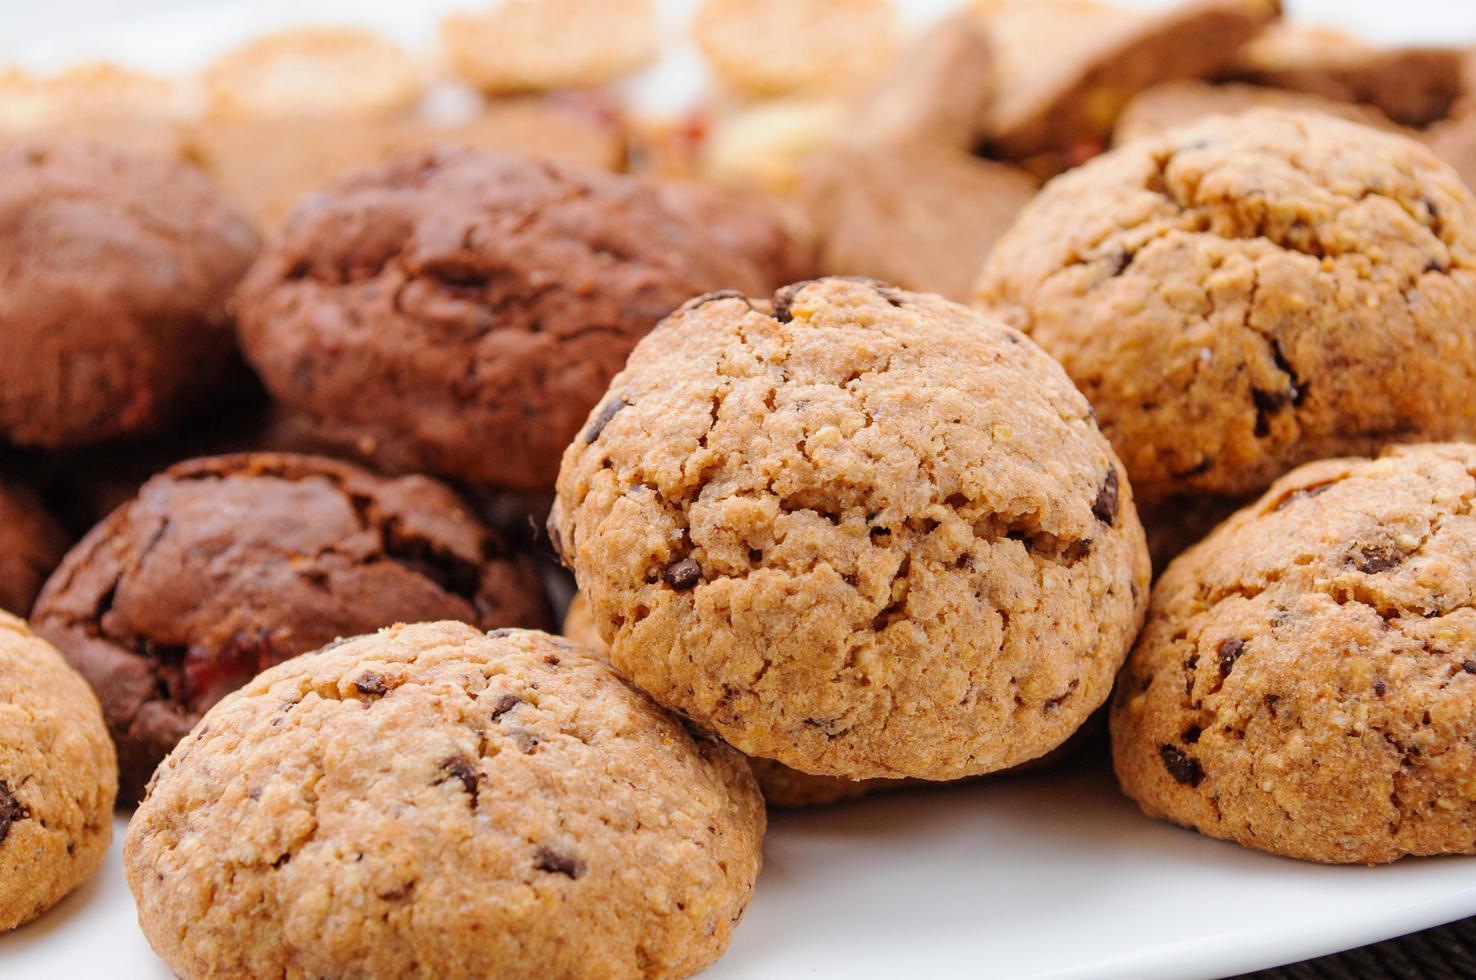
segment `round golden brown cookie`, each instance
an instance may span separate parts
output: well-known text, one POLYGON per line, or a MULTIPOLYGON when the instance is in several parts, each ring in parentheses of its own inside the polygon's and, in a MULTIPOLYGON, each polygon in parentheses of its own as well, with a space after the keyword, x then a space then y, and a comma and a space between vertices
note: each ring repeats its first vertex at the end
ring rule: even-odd
POLYGON ((1113 151, 1047 185, 998 244, 984 270, 975 298, 1027 332, 1062 363, 1095 408, 1145 502, 1187 491, 1233 496, 1257 492, 1298 463, 1334 454, 1372 452, 1385 443, 1464 437, 1476 430, 1476 203, 1451 170, 1413 141, 1325 116, 1257 110, 1234 117, 1215 117, 1113 151))
POLYGON ((1122 786, 1149 813, 1251 847, 1316 861, 1375 864, 1405 856, 1476 851, 1476 645, 1476 446, 1461 444, 1396 447, 1377 459, 1330 459, 1298 468, 1171 565, 1155 587, 1148 622, 1120 678, 1112 712, 1113 756, 1122 786))
POLYGON ((1403 130, 1375 107, 1326 98, 1314 94, 1240 83, 1211 84, 1196 80, 1180 80, 1157 85, 1141 93, 1125 106, 1117 118, 1112 137, 1115 146, 1191 123, 1212 115, 1232 115, 1258 108, 1269 108, 1287 111, 1324 113, 1354 122, 1394 131, 1403 130))
MULTIPOLYGON (((865 795, 873 789, 893 788, 906 782, 902 780, 852 780, 841 777, 814 775, 800 772, 773 760, 749 757, 748 762, 768 806, 789 807, 820 806, 865 795)), ((576 593, 568 608, 562 630, 566 638, 608 658, 608 649, 595 624, 588 603, 581 594, 576 593)))
POLYGON ((0 292, 0 441, 49 448, 90 444, 109 438, 152 431, 173 420, 205 392, 217 387, 235 349, 226 301, 257 250, 257 240, 250 227, 193 168, 158 158, 79 141, 40 138, 8 144, 0 151, 0 282, 7 284, 0 292))
POLYGON ((69 539, 64 529, 31 491, 17 484, 0 479, 0 609, 24 616, 29 614, 33 603, 47 577, 61 560, 67 549, 69 539))
POLYGON ((0 931, 11 929, 41 914, 96 872, 110 844, 118 772, 113 747, 94 694, 49 644, 32 634, 24 621, 0 610, 0 931))
POLYGON ((762 800, 742 758, 715 739, 691 732, 587 651, 542 633, 498 630, 486 635, 460 623, 396 626, 272 668, 215 707, 165 763, 128 828, 123 857, 144 933, 158 954, 184 980, 206 976, 678 977, 697 972, 720 956, 753 891, 765 822, 762 800))
POLYGON ((324 438, 336 444, 367 447, 377 465, 412 472, 432 472, 472 484, 538 491, 553 484, 560 455, 638 339, 691 295, 726 287, 750 292, 774 287, 779 266, 770 250, 756 255, 737 242, 781 242, 785 234, 772 217, 770 235, 733 237, 690 200, 697 190, 673 192, 639 179, 463 148, 414 153, 338 181, 304 201, 238 292, 241 344, 276 399, 310 415, 324 438))
POLYGON ((158 475, 81 540, 56 570, 36 604, 32 621, 97 690, 120 755, 123 800, 136 801, 158 763, 209 707, 262 670, 323 644, 398 622, 451 618, 490 627, 546 625, 548 614, 535 567, 479 522, 464 501, 444 485, 424 477, 382 479, 351 465, 319 457, 255 453, 187 460, 158 475))
POLYGON ((692 300, 641 343, 564 458, 549 532, 588 598, 615 667, 659 700, 713 729, 742 751, 810 772, 851 777, 955 778, 1003 769, 1060 745, 1104 698, 1147 605, 1148 560, 1130 489, 1087 404, 1055 363, 1020 333, 959 305, 867 281, 824 279, 784 288, 769 303, 722 292, 692 300))

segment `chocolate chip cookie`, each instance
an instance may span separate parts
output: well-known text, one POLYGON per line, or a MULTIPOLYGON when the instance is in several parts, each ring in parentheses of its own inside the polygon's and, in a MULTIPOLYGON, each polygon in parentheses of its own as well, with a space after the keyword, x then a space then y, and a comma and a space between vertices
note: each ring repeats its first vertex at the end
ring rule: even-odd
POLYGON ((433 472, 472 484, 536 491, 552 485, 560 455, 638 338, 685 299, 711 289, 732 288, 748 292, 771 287, 772 255, 746 255, 715 225, 695 220, 687 197, 675 203, 656 184, 465 148, 411 154, 339 181, 305 200, 251 272, 238 295, 241 343, 268 387, 280 401, 308 413, 336 442, 371 446, 374 458, 413 472, 433 472))
POLYGON ((47 577, 63 557, 69 542, 65 531, 32 491, 13 482, 0 479, 0 608, 22 616, 28 615, 35 599, 47 577))
POLYGON ((867 281, 825 279, 784 288, 769 302, 723 292, 692 300, 641 343, 565 455, 548 532, 591 603, 615 667, 659 700, 713 729, 741 750, 808 772, 849 777, 955 778, 1001 769, 1043 754, 1066 739, 1104 698, 1147 604, 1148 558, 1130 487, 1087 404, 1055 363, 1019 332, 948 301, 867 281))
POLYGON ((1384 444, 1476 435, 1476 232, 1476 201, 1454 173, 1413 140, 1324 116, 1257 110, 1232 117, 1213 117, 1115 150, 1046 186, 999 242, 983 272, 976 299, 1028 333, 1061 362, 1096 409, 1145 502, 1179 493, 1252 494, 1300 462, 1336 454, 1369 452, 1384 444))
POLYGON ((721 954, 753 891, 765 822, 762 800, 742 758, 715 739, 689 729, 628 685, 591 653, 545 634, 512 630, 484 634, 457 622, 389 628, 280 665, 217 705, 165 762, 128 829, 123 859, 145 934, 157 953, 184 979, 224 974, 251 976, 680 977, 702 970, 721 954))
POLYGON ((257 239, 249 226, 192 167, 83 141, 35 139, 0 147, 0 408, 0 441, 47 448, 81 445, 154 430, 182 414, 205 392, 217 388, 235 350, 226 301, 257 250, 257 239))
POLYGON ((1462 443, 1395 448, 1376 459, 1338 459, 1312 463, 1289 474, 1170 566, 1155 588, 1147 624, 1119 680, 1111 717, 1115 763, 1123 789, 1149 813, 1249 847, 1321 862, 1377 864, 1408 855, 1476 852, 1476 643, 1476 447, 1462 443))
POLYGON ((24 621, 0 610, 0 932, 36 918, 89 878, 101 863, 111 841, 113 808, 118 774, 114 750, 94 694, 48 643, 33 635, 24 621))
POLYGON ((136 801, 158 762, 213 704, 264 669, 335 639, 402 621, 455 618, 485 627, 543 625, 548 615, 535 571, 524 557, 511 554, 450 489, 425 477, 386 480, 336 460, 283 454, 242 454, 189 461, 172 467, 144 485, 137 496, 96 527, 68 554, 37 600, 33 621, 37 632, 54 643, 98 692, 120 754, 123 800, 136 801))

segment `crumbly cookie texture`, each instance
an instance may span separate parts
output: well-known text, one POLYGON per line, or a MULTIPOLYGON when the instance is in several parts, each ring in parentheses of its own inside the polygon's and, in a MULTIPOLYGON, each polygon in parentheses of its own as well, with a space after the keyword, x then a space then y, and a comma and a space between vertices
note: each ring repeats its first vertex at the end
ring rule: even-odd
POLYGON ((180 163, 83 141, 37 138, 5 144, 0 153, 0 280, 12 285, 0 292, 0 441, 47 448, 87 445, 111 438, 154 431, 178 417, 195 400, 219 382, 235 350, 226 302, 259 246, 253 230, 195 170, 180 163))
POLYGON ((1372 452, 1385 443, 1466 437, 1476 432, 1476 258, 1476 200, 1450 169, 1413 141, 1325 116, 1257 110, 1234 117, 1216 117, 1120 148, 1051 183, 1021 214, 985 266, 974 300, 1017 325, 1057 358, 1093 404, 1145 502, 1188 491, 1231 496, 1254 493, 1297 464, 1330 455, 1372 452))
POLYGON ((1309 93, 1242 83, 1211 84, 1197 80, 1179 80, 1155 86, 1139 94, 1122 109, 1113 131, 1113 145, 1120 145, 1198 121, 1211 115, 1232 115, 1259 108, 1271 108, 1286 111, 1323 113, 1366 125, 1397 131, 1403 130, 1373 106, 1336 100, 1309 93))
POLYGON ((753 891, 765 822, 761 797, 741 757, 713 738, 690 731, 581 648, 538 632, 479 632, 460 623, 396 626, 275 667, 217 705, 163 765, 128 829, 123 858, 144 933, 158 954, 184 980, 207 976, 681 977, 698 971, 720 956, 753 891))
POLYGON ((0 610, 0 932, 36 918, 89 878, 100 865, 111 841, 113 805, 117 788, 117 763, 95 695, 49 644, 33 635, 24 621, 0 610))
MULTIPOLYGON (((767 805, 790 808, 826 805, 865 795, 874 789, 894 788, 908 782, 903 780, 855 780, 800 772, 773 760, 749 757, 748 762, 767 805)), ((576 593, 568 608, 562 629, 564 637, 608 658, 608 647, 600 634, 588 604, 582 594, 576 593)))
POLYGON ((447 487, 423 476, 386 480, 347 464, 316 457, 258 453, 193 460, 168 468, 89 533, 64 559, 36 603, 33 621, 37 632, 55 644, 98 692, 121 758, 123 799, 137 801, 155 767, 209 707, 262 670, 333 640, 404 620, 455 619, 490 627, 546 625, 548 614, 535 567, 480 523, 462 500, 447 487))
POLYGON ((1127 481, 1084 400, 1056 364, 1018 332, 948 301, 864 281, 827 279, 787 286, 768 303, 720 293, 692 300, 639 346, 565 456, 549 532, 587 595, 615 667, 656 698, 712 728, 741 750, 809 772, 850 777, 956 778, 1005 768, 1058 746, 1104 698, 1146 607, 1149 561, 1127 481))
POLYGON ((382 118, 408 108, 422 93, 425 86, 418 67, 407 52, 387 39, 366 29, 347 27, 302 27, 262 36, 225 53, 205 70, 202 79, 209 115, 222 119, 325 118, 382 118))
POLYGON ((505 0, 486 11, 450 13, 441 23, 441 39, 452 69, 464 79, 493 94, 597 87, 653 64, 659 56, 660 28, 653 0, 505 0))
POLYGON ((1138 91, 1173 78, 1205 77, 1229 65, 1239 47, 1280 14, 1279 0, 1189 0, 1162 11, 1141 11, 1089 0, 1030 0, 1026 2, 974 1, 973 10, 989 33, 997 66, 998 89, 979 124, 991 154, 1022 162, 1043 177, 1078 164, 1103 150, 1118 112, 1138 91))
POLYGON ((744 96, 763 97, 796 93, 838 93, 851 91, 873 80, 892 65, 899 33, 897 11, 888 0, 703 0, 695 13, 692 27, 699 48, 721 83, 744 96))
POLYGON ((30 490, 0 478, 0 609, 22 616, 28 615, 35 599, 47 577, 61 560, 67 549, 68 539, 65 530, 30 490))
POLYGON ((1378 459, 1330 459, 1296 469, 1169 568, 1155 588, 1148 622, 1119 681, 1111 718, 1115 764, 1123 788, 1146 812, 1247 846, 1320 862, 1377 864, 1402 856, 1476 852, 1476 665, 1476 449, 1460 443, 1394 448, 1378 459))
POLYGON ((338 181, 303 202, 244 282, 238 296, 241 345, 277 400, 310 414, 326 437, 347 446, 368 446, 370 458, 399 470, 435 473, 472 484, 536 491, 552 485, 561 454, 639 337, 690 296, 721 287, 754 292, 788 281, 776 258, 786 234, 775 217, 763 218, 769 233, 734 235, 717 207, 695 203, 700 189, 671 190, 637 179, 459 147, 411 154, 338 181))

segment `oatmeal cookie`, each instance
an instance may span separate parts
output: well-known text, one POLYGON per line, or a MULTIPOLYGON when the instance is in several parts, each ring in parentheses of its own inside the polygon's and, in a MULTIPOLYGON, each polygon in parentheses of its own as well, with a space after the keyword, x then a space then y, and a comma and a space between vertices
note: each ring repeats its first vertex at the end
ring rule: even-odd
POLYGON ((1476 201, 1454 173, 1414 141, 1326 116, 1257 110, 1234 117, 1216 117, 1120 148, 1049 184, 1000 240, 983 273, 975 299, 1029 334, 1060 361, 1095 408, 1145 502, 1179 493, 1252 494, 1299 463, 1331 455, 1370 452, 1387 443, 1476 435, 1476 216, 1476 201))
POLYGON ((384 480, 352 466, 322 458, 278 454, 243 454, 182 462, 146 483, 136 499, 116 511, 75 546, 48 582, 34 609, 34 629, 56 645, 97 691, 119 751, 124 801, 136 801, 158 762, 213 704, 262 670, 334 639, 400 621, 453 618, 486 627, 545 625, 547 612, 535 571, 525 558, 510 552, 447 487, 424 477, 384 480))
POLYGON ((197 172, 182 164, 82 141, 37 138, 0 147, 0 282, 7 284, 0 292, 0 442, 47 448, 87 445, 111 438, 154 431, 186 412, 205 392, 217 390, 236 356, 226 302, 259 245, 251 228, 197 172))
POLYGON ((739 749, 808 772, 849 777, 957 778, 1006 768, 1059 746, 1103 700, 1147 605, 1148 558, 1130 487, 1086 403, 1056 364, 1020 333, 939 297, 908 293, 870 281, 825 279, 784 288, 770 303, 722 292, 692 300, 641 343, 565 455, 548 531, 588 598, 615 667, 657 699, 715 730, 739 749))
POLYGON ((660 28, 653 0, 503 0, 488 11, 450 13, 441 23, 441 39, 453 72, 489 93, 512 93, 583 88, 602 85, 649 66, 659 58, 660 28))
POLYGON ((697 972, 720 956, 753 891, 765 822, 762 800, 742 758, 711 737, 689 729, 628 685, 589 652, 545 634, 513 630, 484 634, 459 623, 431 623, 385 629, 279 665, 217 705, 163 765, 127 831, 123 860, 145 935, 165 962, 184 980, 207 976, 681 977, 697 972))
POLYGON ((1172 565, 1155 586, 1148 622, 1119 681, 1111 718, 1115 765, 1123 788, 1146 812, 1246 846, 1319 862, 1377 864, 1408 856, 1476 851, 1476 620, 1476 447, 1461 444, 1396 447, 1377 459, 1337 459, 1313 463, 1291 472, 1172 565))
POLYGON ((89 878, 101 864, 112 838, 112 814, 117 784, 117 763, 95 695, 48 643, 33 635, 23 620, 0 610, 0 932, 36 918, 89 878))
MULTIPOLYGON (((668 191, 638 179, 467 149, 446 149, 406 155, 374 169, 343 178, 303 202, 238 292, 241 343, 276 399, 309 414, 329 438, 346 445, 366 444, 397 469, 431 472, 472 484, 536 491, 551 486, 561 454, 637 340, 689 296, 728 287, 750 292, 773 287, 774 254, 735 249, 726 225, 696 219, 695 190, 668 191)), ((782 241, 783 231, 776 226, 768 236, 743 235, 741 241, 782 241)))

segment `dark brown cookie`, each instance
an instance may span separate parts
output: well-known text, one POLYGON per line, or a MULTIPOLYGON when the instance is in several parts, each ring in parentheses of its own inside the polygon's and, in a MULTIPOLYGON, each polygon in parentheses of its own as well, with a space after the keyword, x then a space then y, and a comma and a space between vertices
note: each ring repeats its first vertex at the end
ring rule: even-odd
POLYGON ((152 431, 176 417, 199 395, 216 387, 235 352, 225 302, 258 248, 254 231, 195 170, 179 163, 84 142, 41 139, 8 144, 0 155, 0 441, 49 448, 90 444, 116 436, 152 431))
POLYGON ((67 548, 68 540, 63 528, 30 491, 8 481, 0 480, 0 608, 22 617, 29 614, 32 604, 47 577, 60 561, 67 548))
POLYGON ((211 705, 267 667, 334 640, 402 621, 457 619, 488 627, 546 625, 548 613, 534 571, 526 559, 511 554, 450 489, 423 476, 388 480, 325 458, 279 454, 243 454, 182 462, 146 483, 136 499, 115 512, 72 549, 44 589, 32 617, 36 632, 53 642, 97 690, 119 751, 123 801, 137 800, 155 766, 211 705))
POLYGON ((634 178, 562 167, 484 151, 457 149, 412 154, 334 183, 303 203, 248 277, 239 295, 241 340, 248 355, 277 399, 309 413, 334 441, 371 447, 374 458, 476 484, 531 490, 551 486, 563 451, 636 341, 669 312, 694 295, 728 287, 751 293, 771 286, 774 264, 768 255, 753 256, 691 206, 689 190, 677 206, 656 186, 634 178))

